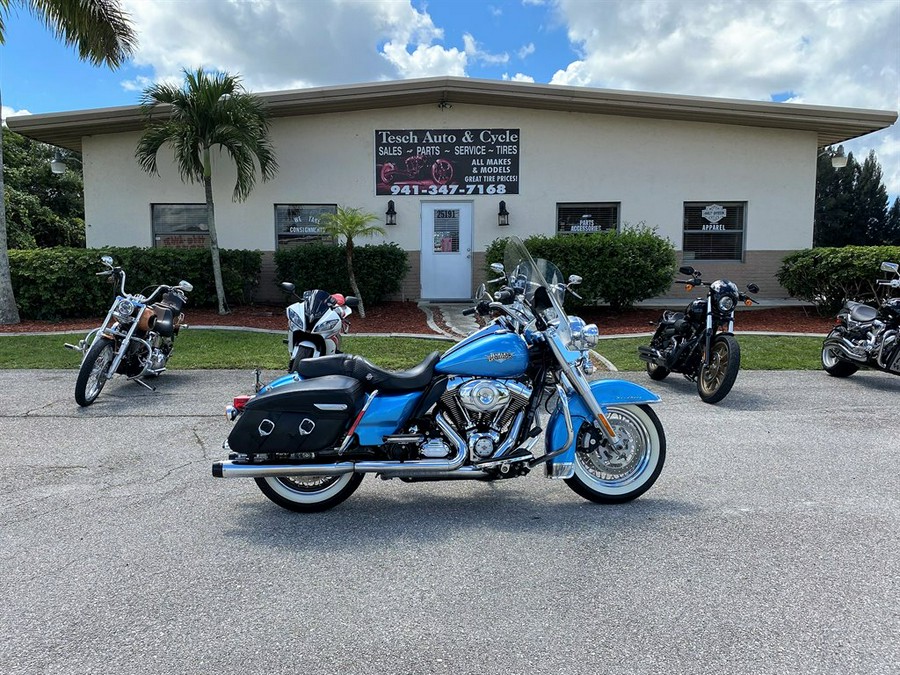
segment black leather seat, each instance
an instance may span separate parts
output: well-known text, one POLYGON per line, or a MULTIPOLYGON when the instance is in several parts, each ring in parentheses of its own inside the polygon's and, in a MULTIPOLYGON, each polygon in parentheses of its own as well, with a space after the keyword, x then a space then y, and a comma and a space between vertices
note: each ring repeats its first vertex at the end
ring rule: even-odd
POLYGON ((867 323, 872 321, 876 318, 878 313, 876 309, 866 304, 849 301, 847 303, 847 307, 850 311, 850 318, 856 322, 867 323))
POLYGON ((305 378, 311 378, 329 375, 341 375, 348 376, 360 381, 365 391, 409 391, 424 388, 433 378, 435 366, 440 358, 440 352, 434 351, 426 357, 422 363, 408 370, 402 371, 391 371, 380 368, 363 357, 345 354, 300 360, 295 369, 298 374, 305 378))

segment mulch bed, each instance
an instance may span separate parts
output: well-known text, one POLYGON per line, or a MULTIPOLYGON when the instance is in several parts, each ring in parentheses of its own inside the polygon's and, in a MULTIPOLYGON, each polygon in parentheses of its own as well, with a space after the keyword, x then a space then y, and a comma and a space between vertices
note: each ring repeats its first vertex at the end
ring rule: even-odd
MULTIPOLYGON (((812 307, 782 307, 761 309, 739 309, 735 321, 735 331, 803 332, 825 334, 834 324, 833 318, 819 316, 812 307)), ((351 333, 400 333, 433 334, 427 323, 425 313, 413 302, 389 302, 367 308, 364 320, 356 309, 351 317, 351 333)), ((285 331, 287 326, 284 307, 277 306, 254 305, 234 308, 230 314, 220 316, 215 310, 186 308, 185 320, 188 325, 221 326, 238 326, 285 331)), ((616 313, 607 308, 597 308, 582 311, 581 316, 588 322, 597 324, 601 334, 640 333, 652 331, 661 314, 661 309, 637 308, 616 313)), ((77 332, 90 330, 98 325, 102 317, 90 319, 74 319, 55 322, 27 320, 15 325, 0 325, 0 333, 67 331, 77 332)))

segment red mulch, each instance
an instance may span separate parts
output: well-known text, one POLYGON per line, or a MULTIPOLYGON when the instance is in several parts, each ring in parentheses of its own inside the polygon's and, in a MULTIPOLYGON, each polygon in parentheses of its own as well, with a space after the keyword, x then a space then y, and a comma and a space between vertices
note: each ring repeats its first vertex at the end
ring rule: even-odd
MULTIPOLYGON (((834 324, 833 318, 819 316, 812 307, 785 307, 761 309, 739 309, 735 322, 735 331, 760 331, 826 333, 834 324)), ((414 302, 391 302, 367 308, 367 316, 363 320, 356 309, 351 317, 351 333, 405 333, 430 334, 434 332, 428 327, 425 314, 414 302)), ((230 314, 220 316, 215 310, 186 308, 185 320, 188 325, 227 326, 242 326, 286 331, 286 319, 283 307, 257 305, 234 308, 230 314)), ((638 308, 615 313, 606 307, 582 311, 580 315, 588 322, 596 323, 603 334, 651 332, 663 309, 638 308)), ((75 319, 56 322, 27 320, 15 325, 0 325, 0 333, 63 331, 86 331, 97 326, 103 317, 90 319, 75 319)))

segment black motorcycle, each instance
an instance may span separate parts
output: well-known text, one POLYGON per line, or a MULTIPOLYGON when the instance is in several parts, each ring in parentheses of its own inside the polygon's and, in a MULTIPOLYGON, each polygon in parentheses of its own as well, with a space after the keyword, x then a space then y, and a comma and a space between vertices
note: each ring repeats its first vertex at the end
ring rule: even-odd
MULTIPOLYGON (((848 377, 861 368, 874 369, 900 375, 900 296, 886 300, 879 308, 848 300, 837 315, 839 323, 827 336, 823 344, 821 359, 824 370, 830 375, 837 377, 848 377)), ((878 285, 895 289, 900 288, 900 274, 897 263, 883 262, 880 270, 895 274, 895 279, 877 281, 878 285)))
MULTIPOLYGON (((693 300, 684 312, 664 311, 649 346, 638 347, 638 357, 646 363, 648 375, 654 380, 662 380, 672 372, 680 372, 688 379, 696 382, 700 398, 707 403, 718 403, 730 392, 740 368, 740 347, 733 334, 735 307, 739 301, 751 306, 756 301, 741 292, 734 283, 724 278, 711 282, 702 281, 700 272, 689 266, 679 267, 680 274, 690 275, 690 279, 675 282, 686 284, 686 290, 690 291, 696 286, 708 286, 707 297, 693 300)), ((756 293, 760 290, 756 284, 747 284, 750 293, 756 293)))

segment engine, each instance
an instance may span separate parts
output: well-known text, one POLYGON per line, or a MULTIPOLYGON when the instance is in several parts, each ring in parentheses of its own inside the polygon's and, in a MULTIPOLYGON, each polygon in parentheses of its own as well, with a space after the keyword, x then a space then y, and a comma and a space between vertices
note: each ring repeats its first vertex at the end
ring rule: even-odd
MULTIPOLYGON (((461 437, 467 440, 471 460, 477 460, 491 457, 501 447, 512 442, 511 432, 518 432, 525 409, 531 397, 532 387, 514 380, 501 380, 470 378, 452 378, 440 400, 440 406, 461 437)), ((427 456, 428 447, 422 447, 422 453, 427 456)))

